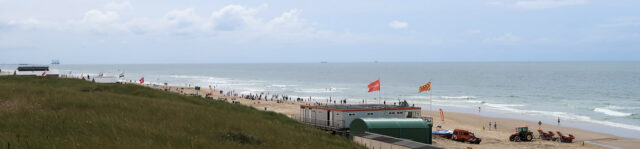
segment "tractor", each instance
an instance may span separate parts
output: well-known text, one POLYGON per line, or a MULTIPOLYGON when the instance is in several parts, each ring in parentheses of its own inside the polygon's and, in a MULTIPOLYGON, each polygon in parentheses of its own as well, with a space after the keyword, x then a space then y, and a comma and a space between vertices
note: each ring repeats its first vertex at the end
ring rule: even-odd
POLYGON ((529 131, 528 128, 529 127, 523 126, 525 127, 520 127, 516 128, 516 132, 511 135, 509 139, 511 141, 519 142, 520 141, 532 141, 533 139, 533 132, 529 131))

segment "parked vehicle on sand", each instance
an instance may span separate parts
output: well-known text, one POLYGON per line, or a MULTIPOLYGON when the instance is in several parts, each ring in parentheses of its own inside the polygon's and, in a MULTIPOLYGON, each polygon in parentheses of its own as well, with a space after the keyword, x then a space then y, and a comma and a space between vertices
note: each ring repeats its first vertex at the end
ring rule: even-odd
POLYGON ((561 135, 563 134, 559 131, 557 131, 557 133, 560 138, 560 142, 569 143, 571 143, 574 138, 575 140, 575 137, 571 134, 570 134, 567 136, 561 135))
POLYGON ((439 129, 436 131, 432 132, 433 135, 442 137, 447 139, 451 139, 451 137, 453 133, 453 131, 446 129, 439 129))
POLYGON ((543 130, 539 129, 538 130, 540 139, 544 140, 548 140, 555 141, 559 138, 555 137, 554 138, 555 134, 551 131, 548 131, 546 134, 543 130))
POLYGON ((516 129, 516 132, 511 135, 509 139, 511 141, 519 142, 520 141, 532 141, 533 139, 533 133, 527 129, 529 128, 525 126, 521 127, 517 127, 516 129))
POLYGON ((480 140, 482 139, 475 137, 474 133, 472 133, 466 130, 458 129, 454 129, 453 133, 451 137, 452 140, 464 142, 468 142, 472 144, 478 144, 482 141, 480 140))

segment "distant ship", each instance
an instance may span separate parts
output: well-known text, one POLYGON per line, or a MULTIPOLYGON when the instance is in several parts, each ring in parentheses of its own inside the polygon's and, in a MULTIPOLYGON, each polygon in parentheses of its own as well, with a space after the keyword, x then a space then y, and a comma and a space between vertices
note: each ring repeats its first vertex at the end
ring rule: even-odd
POLYGON ((319 63, 325 64, 329 62, 326 61, 322 61, 319 63))
POLYGON ((52 60, 51 64, 60 64, 60 61, 58 60, 52 60))

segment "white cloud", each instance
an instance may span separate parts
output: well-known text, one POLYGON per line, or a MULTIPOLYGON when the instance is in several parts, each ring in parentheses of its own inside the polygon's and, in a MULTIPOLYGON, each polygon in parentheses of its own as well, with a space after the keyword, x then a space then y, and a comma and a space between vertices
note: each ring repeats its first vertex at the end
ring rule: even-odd
POLYGON ((517 1, 514 3, 510 3, 499 1, 495 1, 487 2, 487 5, 497 6, 508 7, 515 7, 531 9, 538 9, 553 8, 567 6, 580 5, 589 3, 589 1, 587 0, 519 0, 521 1, 517 1))
POLYGON ((30 18, 26 19, 13 20, 5 21, 0 21, 0 30, 3 29, 16 28, 25 29, 29 29, 38 28, 44 25, 42 22, 36 19, 32 18, 30 18))
POLYGON ((9 25, 27 26, 36 26, 40 24, 40 21, 36 19, 30 18, 29 19, 19 20, 12 20, 6 23, 9 25))
POLYGON ((118 19, 119 17, 118 13, 113 11, 108 11, 104 12, 99 10, 94 9, 86 12, 83 17, 82 22, 89 23, 105 23, 112 22, 118 19))
MULTIPOLYGON (((128 16, 133 13, 122 13, 122 9, 115 10, 118 8, 128 8, 130 4, 126 1, 121 3, 115 4, 108 4, 102 9, 92 9, 85 12, 82 18, 69 20, 66 22, 59 22, 58 28, 53 28, 67 31, 71 30, 76 31, 87 31, 99 34, 123 35, 128 34, 154 36, 163 36, 167 37, 177 35, 183 37, 187 36, 191 37, 215 39, 220 41, 239 42, 261 41, 262 40, 272 43, 285 42, 290 43, 307 41, 352 42, 366 38, 364 37, 358 37, 348 32, 340 32, 324 29, 317 29, 315 24, 302 18, 302 10, 294 8, 283 12, 280 15, 272 17, 265 17, 259 13, 268 7, 266 4, 255 7, 248 7, 240 5, 228 5, 208 13, 211 15, 204 15, 193 8, 176 9, 168 11, 161 17, 136 17, 128 16)), ((395 21, 396 28, 407 28, 406 22, 395 21)), ((4 28, 14 28, 6 22, 4 28)), ((15 24, 19 24, 18 20, 10 23, 15 24)))
POLYGON ((130 3, 129 1, 123 1, 121 2, 111 2, 107 4, 106 4, 104 8, 107 10, 118 10, 133 9, 133 7, 130 3))
POLYGON ((166 22, 163 24, 167 25, 167 29, 171 29, 175 30, 179 32, 187 32, 198 31, 203 29, 207 26, 204 25, 204 19, 196 14, 196 13, 195 9, 191 8, 186 8, 188 9, 180 10, 172 10, 168 12, 165 16, 163 21, 166 22))
POLYGON ((520 41, 520 37, 517 36, 512 34, 513 33, 506 33, 498 37, 485 39, 483 42, 485 43, 502 44, 511 44, 516 43, 520 41))
POLYGON ((396 29, 400 29, 407 28, 408 26, 408 22, 404 22, 395 20, 389 23, 389 27, 396 29))
MULTIPOLYGON (((260 8, 245 8, 244 6, 236 5, 229 5, 217 11, 214 11, 211 15, 211 26, 216 30, 220 30, 229 31, 243 28, 247 25, 259 22, 254 15, 258 12, 260 8)), ((264 4, 263 7, 267 7, 264 4)))
POLYGON ((93 9, 88 11, 84 14, 82 19, 78 20, 71 20, 67 21, 67 25, 59 26, 62 28, 72 30, 84 30, 88 29, 99 33, 122 32, 122 31, 127 32, 127 28, 120 19, 119 13, 115 11, 102 11, 97 9, 93 9))

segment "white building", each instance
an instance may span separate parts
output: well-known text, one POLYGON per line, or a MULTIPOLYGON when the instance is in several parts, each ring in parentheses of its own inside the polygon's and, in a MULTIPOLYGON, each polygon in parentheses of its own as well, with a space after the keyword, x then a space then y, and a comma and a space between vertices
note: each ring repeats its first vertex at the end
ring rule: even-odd
POLYGON ((421 118, 421 107, 407 106, 409 105, 405 103, 398 106, 393 105, 373 104, 349 105, 345 104, 331 105, 320 105, 310 106, 300 105, 300 121, 328 130, 348 130, 351 122, 357 118, 421 118))
POLYGON ((94 77, 92 78, 92 82, 99 83, 119 83, 118 77, 117 79, 115 76, 100 76, 98 77, 94 77))

